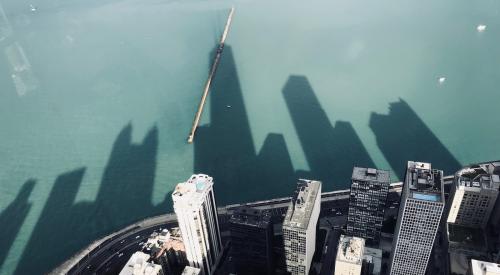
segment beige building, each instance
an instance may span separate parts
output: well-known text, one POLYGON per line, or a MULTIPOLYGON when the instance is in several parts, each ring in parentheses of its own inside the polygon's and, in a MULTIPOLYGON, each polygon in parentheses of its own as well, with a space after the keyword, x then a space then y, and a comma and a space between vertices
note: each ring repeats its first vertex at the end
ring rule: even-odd
POLYGON ((309 180, 300 179, 297 185, 297 188, 288 208, 283 224, 283 238, 286 261, 286 267, 288 272, 292 275, 305 275, 309 273, 313 256, 315 251, 316 235, 316 229, 320 211, 321 193, 321 182, 309 180))
POLYGON ((360 275, 362 269, 363 257, 365 246, 365 241, 363 238, 353 237, 342 235, 340 237, 337 253, 335 267, 334 275, 360 275))
POLYGON ((452 202, 447 220, 448 223, 477 228, 485 228, 494 206, 499 192, 500 182, 500 176, 493 173, 495 167, 495 163, 486 163, 463 168, 456 173, 453 191, 452 202))

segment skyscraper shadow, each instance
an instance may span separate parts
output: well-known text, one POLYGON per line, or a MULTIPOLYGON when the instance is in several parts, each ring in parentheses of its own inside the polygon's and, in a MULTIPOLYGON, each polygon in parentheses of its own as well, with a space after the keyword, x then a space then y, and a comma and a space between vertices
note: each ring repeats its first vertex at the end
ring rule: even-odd
POLYGON ((405 165, 408 160, 430 162, 434 168, 444 170, 444 174, 450 174, 455 172, 462 166, 450 152, 432 132, 409 105, 402 98, 397 102, 390 103, 389 114, 385 115, 373 113, 371 115, 369 124, 376 137, 377 143, 387 160, 400 179, 404 178, 405 165))
POLYGON ((132 144, 132 125, 128 124, 120 133, 115 142, 107 165, 103 175, 97 198, 95 203, 96 209, 96 213, 99 213, 99 227, 108 228, 115 228, 127 225, 140 217, 144 217, 149 214, 142 208, 145 206, 147 210, 151 210, 152 191, 154 186, 154 182, 156 167, 156 156, 158 145, 158 130, 156 126, 153 127, 148 131, 141 144, 132 144))
POLYGON ((298 171, 299 175, 323 181, 323 190, 328 190, 345 188, 349 186, 353 166, 369 167, 376 167, 354 129, 349 122, 341 121, 337 121, 333 127, 324 110, 321 106, 310 85, 306 77, 302 76, 290 76, 283 89, 283 95, 285 100, 302 147, 311 171, 298 171))
POLYGON ((91 202, 75 202, 76 195, 81 184, 86 168, 80 168, 60 175, 56 180, 19 263, 16 270, 16 274, 42 274, 49 271, 88 244, 104 235, 117 230, 135 221, 151 216, 166 212, 168 209, 164 202, 161 208, 152 204, 152 193, 156 168, 156 156, 158 144, 158 130, 155 126, 150 129, 140 145, 131 142, 132 125, 128 124, 121 131, 115 141, 106 167, 103 174, 99 191, 95 201, 91 202))
MULTIPOLYGON (((198 128, 194 144, 195 148, 194 169, 196 173, 204 173, 214 177, 215 183, 214 187, 218 198, 218 202, 222 204, 254 200, 280 195, 285 195, 291 191, 287 188, 280 188, 280 186, 294 186, 294 173, 290 157, 283 136, 279 134, 273 134, 267 137, 261 152, 257 154, 252 137, 232 50, 230 46, 225 46, 222 58, 209 96, 210 106, 210 125, 203 125, 198 128)), ((213 51, 210 58, 214 55, 213 51)))
POLYGON ((72 208, 81 181, 85 172, 85 168, 80 168, 73 171, 68 172, 58 176, 49 195, 49 199, 45 205, 35 227, 19 265, 17 273, 22 274, 34 274, 38 270, 42 273, 48 266, 56 264, 57 254, 66 255, 71 255, 71 250, 67 248, 73 246, 78 237, 80 222, 86 220, 82 218, 82 214, 86 216, 90 213, 75 213, 72 208))
POLYGON ((28 199, 35 185, 35 180, 31 179, 24 183, 21 189, 14 200, 0 213, 0 223, 2 230, 0 241, 0 268, 7 257, 7 254, 15 239, 31 208, 32 204, 28 203, 28 199))

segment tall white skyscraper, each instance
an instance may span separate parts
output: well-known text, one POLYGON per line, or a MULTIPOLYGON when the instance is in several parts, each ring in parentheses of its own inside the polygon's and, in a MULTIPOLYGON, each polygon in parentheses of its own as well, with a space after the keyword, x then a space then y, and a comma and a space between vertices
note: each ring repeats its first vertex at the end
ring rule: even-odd
POLYGON ((435 170, 431 169, 431 164, 418 162, 409 161, 407 167, 404 183, 399 213, 395 232, 394 241, 395 245, 391 255, 391 275, 421 275, 425 274, 431 252, 445 204, 445 200, 443 190, 443 172, 440 170, 435 170))
POLYGON ((321 181, 301 180, 297 183, 297 188, 288 208, 283 224, 283 236, 287 271, 294 275, 304 274, 309 274, 312 259, 315 251, 316 233, 316 226, 319 218, 321 197, 321 181))
POLYGON ((186 256, 190 266, 200 268, 203 275, 213 274, 216 262, 222 250, 222 246, 217 215, 217 209, 213 189, 213 181, 211 177, 201 174, 194 175, 186 182, 177 185, 172 195, 174 206, 174 210, 176 214, 184 243, 186 251, 186 256))

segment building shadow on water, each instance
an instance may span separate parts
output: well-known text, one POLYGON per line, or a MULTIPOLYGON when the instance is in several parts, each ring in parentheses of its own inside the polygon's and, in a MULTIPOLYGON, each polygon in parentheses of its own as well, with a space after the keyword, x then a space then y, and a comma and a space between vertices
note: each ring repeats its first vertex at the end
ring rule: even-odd
POLYGON ((273 197, 288 194, 294 184, 294 172, 283 136, 279 134, 271 134, 266 138, 261 151, 257 153, 254 145, 234 59, 231 47, 226 46, 214 80, 209 99, 210 109, 210 124, 199 126, 194 143, 194 167, 195 173, 204 173, 212 176, 216 182, 214 186, 219 204, 233 203, 273 197))
POLYGON ((305 76, 295 76, 290 76, 283 89, 283 95, 285 100, 302 147, 309 165, 310 171, 298 171, 301 176, 318 179, 323 182, 323 190, 335 190, 349 187, 353 166, 368 167, 375 167, 375 165, 354 129, 350 123, 345 121, 337 121, 333 127, 326 113, 320 104, 310 84, 305 76))
POLYGON ((400 179, 404 178, 404 173, 407 161, 410 160, 430 162, 434 168, 444 170, 445 175, 453 174, 462 166, 457 160, 425 124, 405 100, 401 99, 397 102, 391 102, 388 115, 373 113, 371 115, 369 124, 376 137, 377 143, 392 168, 400 179))
POLYGON ((103 174, 101 184, 95 201, 89 202, 74 202, 85 173, 84 167, 64 173, 58 176, 26 247, 16 270, 16 274, 39 274, 46 273, 96 239, 141 219, 169 211, 164 202, 157 206, 152 204, 152 195, 156 166, 156 157, 158 145, 158 130, 156 126, 150 129, 141 143, 137 144, 132 143, 132 125, 128 124, 121 131, 114 142, 108 162, 103 174))
POLYGON ((325 186, 324 190, 344 188, 349 185, 352 169, 354 165, 374 167, 374 164, 350 123, 341 121, 337 122, 333 128, 307 80, 305 76, 291 76, 283 89, 283 93, 311 170, 311 171, 295 171, 283 135, 274 133, 268 135, 260 152, 256 152, 252 137, 232 50, 226 45, 210 95, 210 124, 199 127, 195 141, 195 152, 194 167, 196 172, 209 174, 214 177, 217 196, 222 204, 291 195, 298 177, 304 177, 322 180, 325 186))
MULTIPOLYGON (((331 123, 305 76, 291 76, 281 90, 311 171, 295 171, 283 134, 272 133, 267 136, 260 151, 255 148, 231 47, 226 46, 210 93, 210 124, 199 126, 194 144, 194 172, 211 175, 216 181, 214 186, 219 205, 291 195, 298 177, 323 180, 325 191, 348 187, 353 166, 376 167, 351 124, 344 121, 331 123)), ((156 126, 150 129, 141 143, 137 144, 132 143, 132 124, 127 124, 116 138, 103 174, 96 200, 91 202, 74 202, 85 173, 85 167, 61 174, 57 178, 16 269, 16 274, 39 274, 48 272, 94 240, 143 218, 172 211, 170 192, 163 202, 155 206, 152 202, 158 144, 158 130, 156 126)), ((400 178, 407 160, 431 161, 435 167, 443 169, 447 172, 454 172, 460 165, 407 104, 403 100, 392 104, 389 115, 371 114, 370 126, 377 137, 378 145, 400 178)), ((24 185, 17 197, 0 215, 0 224, 6 225, 0 243, 0 264, 4 259, 31 206, 27 201, 35 183, 29 180, 24 185)))
POLYGON ((13 243, 32 206, 33 205, 27 201, 32 192, 36 182, 32 178, 24 183, 21 189, 14 200, 4 209, 0 215, 1 234, 0 243, 0 268, 7 257, 7 254, 13 243))

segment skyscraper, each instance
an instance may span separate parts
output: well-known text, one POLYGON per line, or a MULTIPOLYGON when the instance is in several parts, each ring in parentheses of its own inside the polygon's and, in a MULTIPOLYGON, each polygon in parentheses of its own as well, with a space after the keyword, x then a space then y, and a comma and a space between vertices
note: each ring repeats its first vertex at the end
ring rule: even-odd
POLYGON ((216 262, 222 250, 222 246, 217 215, 217 211, 213 189, 213 181, 211 177, 201 174, 194 175, 186 182, 177 185, 172 195, 174 206, 174 210, 176 214, 184 243, 186 251, 186 255, 190 266, 201 269, 203 275, 213 274, 216 262))
POLYGON ((498 196, 500 185, 500 176, 494 173, 495 163, 483 163, 463 168, 456 173, 453 189, 452 201, 449 212, 447 222, 458 225, 484 229, 486 226, 495 203, 498 196))
POLYGON ((347 227, 347 235, 358 237, 365 239, 368 244, 378 244, 380 238, 380 234, 384 217, 384 213, 390 181, 389 171, 366 168, 354 167, 352 177, 352 181, 350 193, 347 227))
POLYGON ((267 211, 246 207, 239 207, 232 215, 229 221, 229 227, 231 239, 231 254, 235 269, 236 274, 273 274, 273 224, 271 220, 271 215, 267 211))
POLYGON ((297 185, 297 188, 288 208, 283 224, 283 236, 287 271, 293 275, 308 274, 313 256, 315 251, 316 233, 316 228, 320 212, 321 190, 321 182, 317 181, 306 180, 300 179, 297 185))
POLYGON ((470 261, 472 259, 488 260, 493 261, 487 248, 498 239, 498 233, 486 226, 493 221, 493 226, 496 220, 491 218, 500 187, 500 162, 495 162, 482 163, 470 165, 459 170, 455 175, 453 184, 449 200, 450 203, 446 226, 446 241, 448 254, 450 265, 450 273, 459 274, 467 274, 467 269, 464 265, 452 263, 461 263, 470 261))
POLYGON ((443 190, 442 171, 431 169, 431 164, 418 162, 408 161, 403 190, 394 239, 395 244, 391 256, 391 275, 421 275, 425 274, 444 207, 445 201, 443 190))

